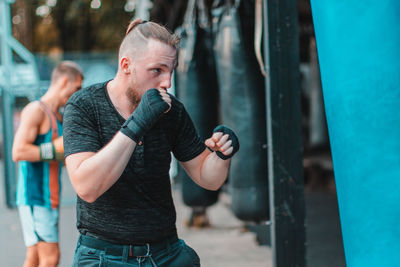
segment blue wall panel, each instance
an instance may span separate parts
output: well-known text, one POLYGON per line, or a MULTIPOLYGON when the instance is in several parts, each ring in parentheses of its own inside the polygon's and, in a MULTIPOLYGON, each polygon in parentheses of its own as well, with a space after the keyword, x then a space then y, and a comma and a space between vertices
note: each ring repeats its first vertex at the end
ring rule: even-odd
POLYGON ((343 237, 347 266, 351 267, 386 266, 400 266, 400 0, 323 0, 311 0, 325 105, 333 159, 343 237))

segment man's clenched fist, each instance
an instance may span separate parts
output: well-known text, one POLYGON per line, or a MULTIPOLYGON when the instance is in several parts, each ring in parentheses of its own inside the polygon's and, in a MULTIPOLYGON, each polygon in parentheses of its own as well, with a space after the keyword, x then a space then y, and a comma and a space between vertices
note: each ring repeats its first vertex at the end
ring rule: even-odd
POLYGON ((162 114, 168 112, 171 107, 171 98, 165 90, 161 89, 150 89, 144 93, 138 106, 135 110, 127 120, 121 127, 121 132, 128 136, 137 143, 138 143, 140 139, 158 120, 162 114))
POLYGON ((237 137, 233 131, 227 127, 223 125, 218 125, 213 131, 212 137, 206 140, 205 143, 207 147, 216 152, 216 153, 220 158, 225 160, 230 158, 238 151, 240 146, 239 141, 237 137))

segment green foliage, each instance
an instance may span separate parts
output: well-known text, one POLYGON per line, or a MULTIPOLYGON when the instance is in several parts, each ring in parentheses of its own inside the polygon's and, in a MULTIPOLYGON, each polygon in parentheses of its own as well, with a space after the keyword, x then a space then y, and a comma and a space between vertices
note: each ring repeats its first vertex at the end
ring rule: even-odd
MULTIPOLYGON (((76 51, 90 52, 93 51, 117 51, 120 43, 125 33, 126 28, 135 13, 125 11, 125 6, 128 2, 134 0, 17 0, 11 5, 13 21, 13 33, 16 38, 32 52, 57 53, 76 51), (96 8, 90 5, 93 3, 102 3, 96 8)), ((150 11, 151 19, 165 25, 172 31, 181 24, 187 1, 185 0, 152 0, 153 7, 150 11)), ((136 1, 136 6, 140 1, 136 1)))
POLYGON ((18 39, 33 52, 70 51, 104 51, 117 50, 120 42, 123 38, 126 27, 134 14, 133 12, 125 12, 124 7, 126 0, 102 0, 100 8, 97 9, 91 8, 91 0, 58 0, 54 6, 45 5, 52 1, 38 0, 17 0, 12 6, 12 17, 19 16, 13 25, 14 36, 18 39), (50 11, 46 14, 38 14, 38 8, 42 11, 50 11))

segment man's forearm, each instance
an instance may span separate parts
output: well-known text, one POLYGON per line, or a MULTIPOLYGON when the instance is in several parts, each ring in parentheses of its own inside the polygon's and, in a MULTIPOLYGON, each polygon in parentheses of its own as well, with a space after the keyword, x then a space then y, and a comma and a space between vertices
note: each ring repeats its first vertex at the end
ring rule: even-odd
POLYGON ((218 125, 213 131, 213 135, 205 141, 205 145, 209 148, 199 156, 198 159, 187 165, 188 169, 196 169, 196 162, 200 164, 200 171, 199 178, 194 178, 199 185, 210 190, 217 190, 223 185, 228 175, 231 159, 231 158, 239 149, 239 141, 235 133, 229 128, 223 125, 218 125))
POLYGON ((21 161, 37 162, 41 161, 40 153, 39 148, 37 145, 31 144, 18 144, 13 146, 12 154, 12 158, 14 162, 21 161))
POLYGON ((228 175, 231 159, 224 160, 217 156, 215 152, 212 152, 207 155, 203 163, 201 168, 200 177, 199 181, 201 186, 209 190, 218 190, 222 186, 226 179, 228 175))
POLYGON ((71 155, 66 158, 66 164, 70 178, 75 190, 82 199, 88 202, 93 202, 112 186, 119 178, 124 170, 136 146, 135 142, 120 132, 118 132, 114 137, 104 148, 90 156, 85 156, 85 152, 71 155), (83 159, 78 155, 82 154, 83 159))

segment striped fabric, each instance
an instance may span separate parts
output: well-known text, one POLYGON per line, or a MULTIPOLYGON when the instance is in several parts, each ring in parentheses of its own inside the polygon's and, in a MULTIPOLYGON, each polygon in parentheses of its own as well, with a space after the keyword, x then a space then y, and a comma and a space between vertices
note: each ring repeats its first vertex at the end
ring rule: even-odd
MULTIPOLYGON (((59 207, 61 187, 61 180, 62 162, 54 161, 47 162, 36 162, 20 161, 18 164, 18 173, 17 196, 17 205, 36 205, 51 208, 55 208, 59 207)), ((55 116, 46 111, 48 113, 51 120, 51 128, 46 134, 38 135, 34 143, 34 144, 39 146, 40 144, 50 142, 58 137, 62 135, 62 126, 61 122, 57 120, 55 116), (53 127, 53 125, 57 125, 57 127, 53 127)))

